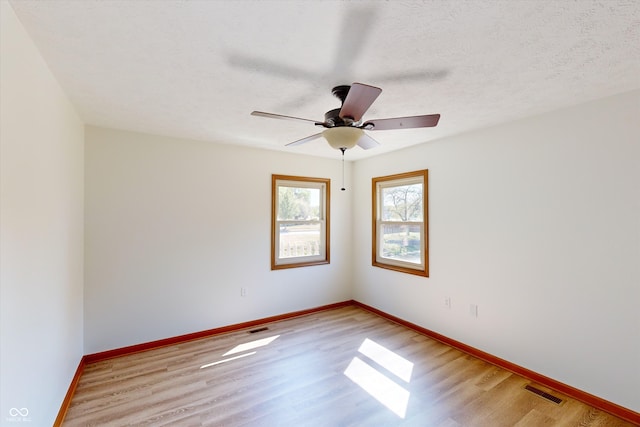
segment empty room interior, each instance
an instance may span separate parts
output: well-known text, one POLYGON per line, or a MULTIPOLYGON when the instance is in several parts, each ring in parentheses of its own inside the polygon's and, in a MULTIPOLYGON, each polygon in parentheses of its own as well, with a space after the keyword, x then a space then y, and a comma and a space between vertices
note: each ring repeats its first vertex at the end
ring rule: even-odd
POLYGON ((639 426, 640 422, 640 2, 627 0, 487 1, 72 1, 1 0, 0 167, 0 425, 369 426, 639 426))

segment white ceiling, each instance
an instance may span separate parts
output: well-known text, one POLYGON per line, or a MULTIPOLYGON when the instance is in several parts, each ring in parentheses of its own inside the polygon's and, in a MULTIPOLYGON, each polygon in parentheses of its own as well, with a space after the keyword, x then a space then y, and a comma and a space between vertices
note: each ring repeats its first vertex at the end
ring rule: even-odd
POLYGON ((339 100, 331 95, 331 87, 356 81, 382 87, 382 94, 364 117, 370 119, 438 113, 443 114, 437 128, 370 132, 382 145, 367 152, 357 147, 347 152, 346 160, 354 160, 626 91, 640 88, 640 2, 636 0, 426 1, 181 1, 12 0, 11 5, 85 122, 95 125, 200 140, 259 147, 337 158, 341 155, 321 139, 297 147, 283 147, 287 143, 321 131, 310 123, 274 120, 249 115, 253 109, 323 121, 323 113, 339 106, 339 100))

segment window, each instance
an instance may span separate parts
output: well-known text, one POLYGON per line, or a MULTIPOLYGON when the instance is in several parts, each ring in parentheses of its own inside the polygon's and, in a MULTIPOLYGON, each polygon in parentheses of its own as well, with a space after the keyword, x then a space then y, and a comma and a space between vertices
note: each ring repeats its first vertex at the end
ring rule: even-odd
POLYGON ((372 179, 373 246, 372 255, 372 262, 374 266, 428 277, 428 170, 405 173, 372 179))
POLYGON ((329 223, 330 179, 276 175, 272 175, 272 229, 271 266, 272 270, 329 263, 329 223))

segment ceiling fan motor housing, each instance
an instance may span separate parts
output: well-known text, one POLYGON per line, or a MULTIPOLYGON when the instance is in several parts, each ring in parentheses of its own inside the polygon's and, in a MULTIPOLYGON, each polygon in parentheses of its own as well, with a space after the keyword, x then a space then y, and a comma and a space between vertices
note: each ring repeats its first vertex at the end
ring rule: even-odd
POLYGON ((325 113, 324 118, 325 116, 325 124, 324 122, 325 127, 351 126, 355 122, 351 118, 347 117, 340 117, 341 108, 336 108, 338 109, 333 109, 325 113))
POLYGON ((341 108, 333 109, 325 113, 325 127, 352 126, 354 122, 353 118, 349 117, 341 117, 340 114, 342 107, 351 87, 350 85, 340 85, 332 88, 332 94, 338 98, 341 102, 341 108))

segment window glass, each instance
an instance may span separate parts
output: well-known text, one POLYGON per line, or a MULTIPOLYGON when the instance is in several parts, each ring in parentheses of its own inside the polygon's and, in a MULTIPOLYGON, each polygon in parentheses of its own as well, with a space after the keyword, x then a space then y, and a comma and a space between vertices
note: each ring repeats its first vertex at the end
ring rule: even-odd
POLYGON ((422 221, 423 214, 422 203, 422 184, 416 184, 385 187, 381 187, 381 196, 383 205, 382 210, 382 220, 387 221, 422 221))
POLYGON ((286 185, 280 185, 278 188, 278 220, 318 220, 320 217, 320 188, 314 188, 294 187, 286 185))
POLYGON ((419 225, 393 224, 381 224, 381 257, 391 259, 412 263, 417 265, 421 265, 421 257, 422 243, 421 228, 419 225))
POLYGON ((296 223, 280 224, 279 229, 280 238, 279 239, 279 258, 292 258, 308 256, 319 256, 322 244, 321 233, 321 227, 320 223, 315 223, 300 222, 296 223))

